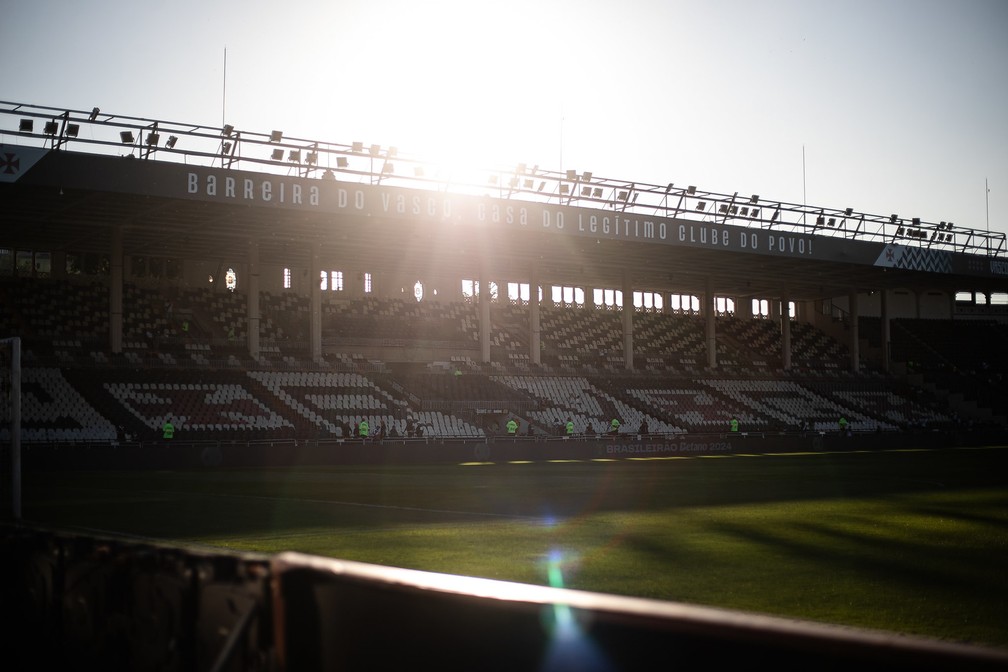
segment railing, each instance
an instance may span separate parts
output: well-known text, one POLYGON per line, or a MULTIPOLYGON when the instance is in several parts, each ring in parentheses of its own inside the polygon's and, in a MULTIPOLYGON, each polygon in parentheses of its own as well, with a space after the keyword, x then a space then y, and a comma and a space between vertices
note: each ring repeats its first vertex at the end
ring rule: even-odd
POLYGON ((397 148, 357 141, 347 144, 283 136, 282 131, 260 132, 240 130, 228 125, 217 127, 111 114, 95 109, 84 111, 0 101, 0 143, 28 141, 55 151, 71 149, 95 153, 273 173, 378 185, 387 185, 656 216, 848 239, 891 243, 990 256, 1008 256, 1005 233, 970 228, 951 222, 857 212, 853 209, 798 204, 763 198, 757 194, 723 193, 701 190, 694 186, 659 185, 597 176, 590 172, 556 171, 523 164, 507 168, 467 168, 462 172, 398 152, 397 148))

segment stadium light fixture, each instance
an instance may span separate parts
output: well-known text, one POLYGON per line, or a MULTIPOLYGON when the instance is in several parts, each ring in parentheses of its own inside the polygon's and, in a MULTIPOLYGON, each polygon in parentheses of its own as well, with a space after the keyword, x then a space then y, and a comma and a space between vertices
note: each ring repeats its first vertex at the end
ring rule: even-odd
POLYGON ((566 175, 567 179, 573 181, 577 179, 577 174, 575 170, 569 169, 566 171, 566 175))
POLYGON ((697 202, 696 210, 699 211, 703 212, 706 206, 706 202, 702 201, 697 202))
POLYGON ((342 168, 344 169, 348 167, 348 158, 344 156, 338 156, 337 159, 337 164, 338 168, 342 168))
POLYGON ((21 119, 19 125, 19 132, 25 132, 29 133, 33 132, 33 119, 21 119))
POLYGON ((277 148, 272 151, 271 158, 275 161, 279 161, 283 160, 284 152, 283 148, 277 148))
POLYGON ((853 209, 849 207, 847 207, 844 212, 845 212, 845 216, 850 217, 853 213, 853 209))
POLYGON ((300 163, 301 159, 301 155, 300 150, 293 150, 293 149, 289 151, 288 157, 288 161, 293 162, 300 163))
POLYGON ((582 181, 585 182, 590 182, 592 178, 593 174, 591 171, 585 171, 582 175, 582 181))
POLYGON ((77 137, 79 133, 79 124, 68 124, 66 128, 66 135, 73 138, 77 137))
POLYGON ((601 198, 603 195, 603 189, 600 187, 595 187, 593 191, 593 198, 601 198))
POLYGON ((233 125, 225 124, 222 129, 222 135, 226 137, 230 137, 233 133, 234 129, 233 125))
POLYGON ((94 107, 89 115, 89 121, 94 122, 100 112, 100 111, 99 107, 94 107))
POLYGON ((155 132, 151 132, 147 134, 146 144, 149 146, 156 146, 158 143, 160 138, 159 133, 155 132))
POLYGON ((363 142, 356 141, 352 143, 351 150, 356 153, 360 153, 363 152, 363 142))
POLYGON ((122 144, 127 144, 125 145, 133 144, 135 140, 133 133, 130 131, 120 131, 120 137, 122 144))
POLYGON ((759 195, 757 194, 753 194, 750 198, 750 204, 757 204, 759 200, 759 195))
POLYGON ((590 197, 592 189, 588 186, 583 186, 581 192, 581 196, 584 197, 590 197))
POLYGON ((305 159, 305 162, 311 165, 317 164, 317 160, 318 156, 317 153, 313 151, 308 153, 305 159))
POLYGON ((893 213, 890 217, 890 223, 895 224, 897 223, 898 218, 898 214, 893 213))
POLYGON ((282 142, 283 132, 279 130, 272 130, 270 137, 270 142, 277 143, 282 142))
POLYGON ((166 143, 166 148, 170 149, 174 148, 178 140, 178 136, 170 135, 166 143))
POLYGON ((665 189, 665 194, 669 194, 672 189, 675 183, 671 182, 669 183, 668 183, 665 189))
POLYGON ((50 120, 45 123, 44 127, 43 132, 48 135, 54 135, 58 132, 59 128, 58 123, 54 120, 50 120))
POLYGON ((687 193, 690 195, 695 195, 696 193, 696 187, 692 185, 689 185, 687 189, 687 193))
POLYGON ((379 144, 372 144, 369 149, 370 154, 373 158, 379 156, 381 148, 379 144))

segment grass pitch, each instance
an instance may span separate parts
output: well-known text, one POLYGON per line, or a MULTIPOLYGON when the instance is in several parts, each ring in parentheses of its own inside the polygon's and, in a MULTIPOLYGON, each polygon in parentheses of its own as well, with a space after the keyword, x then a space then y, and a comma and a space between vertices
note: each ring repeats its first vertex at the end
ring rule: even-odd
POLYGON ((741 455, 666 459, 413 466, 356 466, 295 469, 24 473, 24 520, 54 527, 268 553, 288 550, 393 566, 691 603, 1008 648, 1008 447, 943 450, 741 455))

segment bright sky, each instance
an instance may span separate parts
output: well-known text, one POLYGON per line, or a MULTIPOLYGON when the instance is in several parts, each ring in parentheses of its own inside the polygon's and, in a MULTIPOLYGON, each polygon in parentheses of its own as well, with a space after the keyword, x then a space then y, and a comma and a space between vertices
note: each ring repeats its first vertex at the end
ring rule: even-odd
POLYGON ((699 189, 861 211, 987 229, 994 231, 1008 231, 1008 0, 683 1, 671 0, 512 0, 492 3, 479 0, 171 0, 93 0, 4 0, 0 8, 0 99, 33 104, 217 126, 225 121, 242 130, 345 143, 381 144, 420 158, 464 160, 489 168, 527 164, 555 170, 592 171, 596 176, 656 184, 697 185, 699 189))

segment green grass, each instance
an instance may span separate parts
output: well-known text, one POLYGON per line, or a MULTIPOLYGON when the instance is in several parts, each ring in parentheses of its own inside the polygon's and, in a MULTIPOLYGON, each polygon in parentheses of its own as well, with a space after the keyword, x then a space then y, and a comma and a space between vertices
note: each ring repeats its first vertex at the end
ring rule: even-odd
POLYGON ((394 566, 548 585, 547 563, 560 562, 563 587, 691 603, 1008 648, 1008 454, 1007 448, 740 456, 711 458, 403 467, 388 466, 155 472, 24 473, 24 519, 56 527, 120 533, 175 542, 268 553, 289 550, 394 566))

